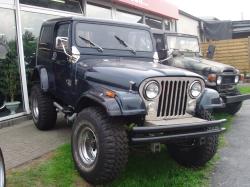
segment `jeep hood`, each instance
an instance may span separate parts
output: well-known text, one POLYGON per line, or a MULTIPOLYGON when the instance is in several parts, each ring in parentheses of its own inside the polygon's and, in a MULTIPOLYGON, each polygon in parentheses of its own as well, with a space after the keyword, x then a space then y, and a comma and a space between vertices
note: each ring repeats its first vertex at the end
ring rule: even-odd
POLYGON ((138 88, 141 82, 147 78, 158 77, 200 77, 202 77, 196 74, 189 71, 173 67, 162 65, 157 63, 149 62, 141 60, 136 60, 124 59, 121 58, 117 59, 93 59, 78 63, 80 69, 82 68, 86 69, 85 78, 88 81, 98 83, 112 87, 124 89, 129 89, 130 84, 128 83, 131 81, 135 82, 136 89, 138 88))
POLYGON ((237 70, 232 66, 217 62, 200 58, 198 57, 187 57, 183 55, 181 56, 174 57, 172 61, 169 65, 172 65, 179 68, 183 68, 199 74, 214 73, 220 73, 226 71, 231 71, 235 73, 237 73, 237 70))

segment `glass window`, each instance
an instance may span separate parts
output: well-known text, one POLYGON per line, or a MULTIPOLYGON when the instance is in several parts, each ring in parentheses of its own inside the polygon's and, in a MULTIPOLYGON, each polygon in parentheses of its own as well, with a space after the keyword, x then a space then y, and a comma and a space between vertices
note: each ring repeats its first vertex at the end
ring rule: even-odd
POLYGON ((171 27, 171 22, 167 20, 164 21, 165 30, 170 31, 171 27))
POLYGON ((135 23, 142 23, 143 21, 143 17, 139 15, 133 14, 126 12, 118 10, 116 13, 117 20, 126 22, 135 23))
POLYGON ((5 9, 0 7, 0 21, 1 25, 0 30, 0 118, 12 114, 18 113, 23 111, 23 104, 22 106, 23 101, 20 77, 19 67, 18 52, 16 34, 16 29, 15 14, 13 10, 5 9))
POLYGON ((198 38, 191 37, 177 36, 167 36, 167 41, 169 50, 170 49, 176 49, 185 52, 191 52, 198 53, 200 49, 199 46, 198 38))
POLYGON ((91 47, 96 48, 100 47, 106 49, 130 50, 151 52, 153 50, 151 37, 149 31, 139 29, 135 29, 115 26, 104 25, 90 24, 82 23, 78 23, 76 27, 76 40, 78 46, 83 47, 91 47))
POLYGON ((89 17, 95 18, 106 19, 112 19, 111 10, 111 8, 109 8, 102 6, 98 6, 93 4, 89 4, 89 2, 86 7, 86 16, 89 17))
POLYGON ((160 20, 155 19, 147 17, 146 16, 145 22, 146 20, 146 24, 152 28, 161 29, 162 29, 162 21, 160 20))
POLYGON ((71 12, 78 13, 82 13, 82 10, 80 5, 80 1, 78 0, 20 0, 20 3, 24 4, 37 6, 41 7, 54 9, 71 12))
POLYGON ((68 47, 69 35, 69 24, 63 24, 59 25, 59 26, 57 30, 56 39, 56 43, 55 48, 57 49, 61 49, 61 50, 65 48, 66 50, 69 46, 68 47), (58 36, 61 39, 59 40, 58 41, 58 36))

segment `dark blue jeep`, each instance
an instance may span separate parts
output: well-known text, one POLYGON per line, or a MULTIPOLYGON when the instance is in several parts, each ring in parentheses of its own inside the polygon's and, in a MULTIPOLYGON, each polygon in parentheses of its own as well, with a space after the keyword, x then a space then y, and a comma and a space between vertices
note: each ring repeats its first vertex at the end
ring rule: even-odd
POLYGON ((126 164, 128 156, 128 145, 132 145, 144 143, 150 143, 154 149, 159 148, 160 143, 166 144, 171 155, 176 161, 186 166, 199 167, 208 162, 216 154, 218 139, 218 134, 224 130, 220 125, 226 120, 213 120, 208 110, 217 107, 221 107, 221 101, 217 91, 205 88, 205 83, 202 77, 194 73, 180 69, 159 64, 154 58, 155 52, 152 34, 149 27, 139 24, 130 24, 112 21, 77 18, 60 18, 46 21, 42 26, 36 57, 36 66, 32 77, 33 85, 31 93, 31 103, 33 119, 38 129, 43 130, 51 129, 55 125, 58 111, 63 112, 67 120, 73 123, 72 138, 72 153, 75 164, 81 175, 89 182, 95 184, 101 184, 109 182, 116 178, 126 164))

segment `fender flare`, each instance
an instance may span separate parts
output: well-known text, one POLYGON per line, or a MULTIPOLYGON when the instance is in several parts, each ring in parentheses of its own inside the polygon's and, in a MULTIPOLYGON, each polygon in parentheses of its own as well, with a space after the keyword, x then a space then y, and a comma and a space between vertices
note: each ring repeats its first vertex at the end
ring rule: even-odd
POLYGON ((33 77, 36 76, 38 76, 40 83, 41 89, 45 92, 47 92, 49 89, 49 78, 46 68, 42 66, 36 66, 34 70, 33 77))
POLYGON ((98 95, 97 93, 87 92, 88 93, 84 93, 77 102, 75 108, 75 112, 78 113, 80 112, 82 108, 84 108, 88 106, 92 106, 93 104, 94 103, 103 107, 109 116, 121 116, 122 114, 120 107, 118 103, 115 98, 110 98, 101 96, 100 94, 98 95))
POLYGON ((205 88, 204 92, 203 93, 199 99, 197 101, 197 105, 196 110, 211 110, 217 108, 223 108, 225 105, 221 98, 219 94, 216 90, 208 88, 205 88))
POLYGON ((97 91, 97 92, 90 91, 88 92, 83 94, 81 98, 78 101, 76 105, 75 110, 77 113, 80 112, 79 108, 82 108, 82 105, 86 105, 85 102, 88 101, 92 101, 102 106, 106 111, 109 116, 126 116, 145 115, 146 113, 146 108, 142 100, 138 94, 129 93, 121 92, 116 92, 116 95, 117 94, 115 98, 111 98, 107 97, 101 92, 97 91))

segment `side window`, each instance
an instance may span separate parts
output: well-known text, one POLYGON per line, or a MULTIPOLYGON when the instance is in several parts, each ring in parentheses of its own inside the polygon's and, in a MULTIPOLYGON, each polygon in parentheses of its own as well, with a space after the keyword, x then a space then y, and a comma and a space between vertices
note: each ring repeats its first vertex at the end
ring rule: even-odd
POLYGON ((51 36, 52 36, 50 27, 46 26, 44 26, 41 31, 40 42, 39 42, 41 47, 49 47, 49 46, 51 42, 51 36))
POLYGON ((69 45, 69 29, 70 24, 62 24, 60 25, 59 25, 56 32, 56 36, 55 40, 56 40, 55 44, 55 48, 61 50, 68 49, 69 45))

